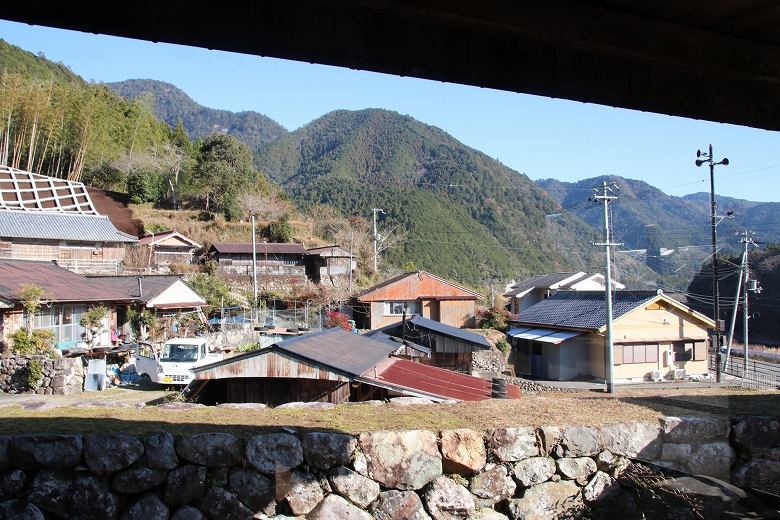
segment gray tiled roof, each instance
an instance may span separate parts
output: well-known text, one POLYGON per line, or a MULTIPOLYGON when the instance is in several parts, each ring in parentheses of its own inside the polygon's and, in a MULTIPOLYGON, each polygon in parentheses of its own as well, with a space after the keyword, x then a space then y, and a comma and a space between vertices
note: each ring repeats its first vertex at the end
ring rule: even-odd
MULTIPOLYGON (((604 291, 586 292, 565 291, 560 292, 520 313, 512 322, 592 330, 598 330, 606 325, 606 306, 605 295, 604 291)), ((617 319, 631 311, 645 304, 657 296, 657 292, 637 291, 614 291, 613 296, 613 320, 617 319)))
POLYGON ((42 212, 0 211, 0 237, 9 238, 18 238, 60 240, 84 242, 117 242, 130 243, 137 242, 137 237, 118 231, 106 216, 93 216, 74 214, 42 212))

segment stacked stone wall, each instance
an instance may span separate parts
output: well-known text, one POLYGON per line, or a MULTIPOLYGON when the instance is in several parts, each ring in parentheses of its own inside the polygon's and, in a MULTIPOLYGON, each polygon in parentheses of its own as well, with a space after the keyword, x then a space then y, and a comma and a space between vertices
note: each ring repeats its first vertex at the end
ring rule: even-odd
POLYGON ((53 359, 43 356, 24 356, 14 355, 0 359, 0 392, 13 394, 22 393, 33 393, 41 395, 67 395, 83 392, 84 386, 85 371, 82 358, 61 358, 53 359), (40 363, 42 376, 31 388, 29 381, 30 372, 28 366, 34 360, 40 363))
POLYGON ((780 452, 778 418, 745 418, 733 420, 666 418, 659 424, 640 422, 591 427, 497 428, 483 434, 469 429, 447 430, 437 433, 421 430, 363 433, 357 436, 320 432, 267 433, 242 439, 226 433, 207 433, 179 439, 163 431, 141 438, 120 434, 92 435, 25 435, 0 438, 0 519, 89 518, 133 520, 246 519, 256 518, 469 520, 585 518, 646 518, 647 506, 655 504, 666 518, 731 518, 734 512, 746 512, 747 494, 722 481, 684 477, 667 486, 657 472, 634 459, 654 460, 659 466, 674 467, 727 479, 731 471, 747 488, 762 484, 777 494, 776 454, 780 452))

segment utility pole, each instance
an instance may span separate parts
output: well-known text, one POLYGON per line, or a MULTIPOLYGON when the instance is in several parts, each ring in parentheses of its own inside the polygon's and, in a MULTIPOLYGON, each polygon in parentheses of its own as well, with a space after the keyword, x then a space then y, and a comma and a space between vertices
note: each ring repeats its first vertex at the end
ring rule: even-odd
POLYGON ((697 150, 698 159, 694 162, 699 168, 704 162, 709 163, 711 187, 710 199, 711 209, 712 253, 713 286, 714 310, 714 318, 716 325, 715 331, 716 367, 716 380, 719 384, 722 380, 721 325, 719 303, 719 290, 718 269, 717 246, 717 225, 720 221, 717 216, 717 205, 715 197, 714 176, 714 165, 721 165, 728 166, 729 160, 725 158, 718 162, 714 162, 713 148, 710 143, 708 153, 697 150))
POLYGON ((748 336, 749 328, 748 321, 750 317, 749 313, 748 298, 748 292, 753 292, 760 293, 761 289, 758 285, 756 280, 750 280, 749 275, 749 258, 748 249, 750 244, 757 244, 751 236, 751 232, 745 230, 744 237, 739 241, 745 244, 742 268, 744 283, 743 327, 743 386, 748 369, 749 345, 749 340, 748 336))
POLYGON ((373 231, 374 253, 374 272, 376 273, 378 269, 377 250, 377 244, 380 237, 377 233, 377 221, 376 223, 377 216, 377 212, 381 212, 382 214, 386 214, 382 209, 376 208, 372 208, 373 216, 373 231))
POLYGON ((251 216, 252 238, 252 254, 253 276, 253 296, 254 300, 252 305, 253 309, 257 306, 257 298, 258 294, 257 287, 257 267, 256 248, 255 225, 255 216, 253 215, 251 216))
POLYGON ((611 266, 610 257, 610 247, 622 244, 611 242, 610 224, 609 217, 609 204, 618 198, 614 193, 614 190, 620 190, 615 183, 608 185, 605 180, 602 187, 594 187, 595 195, 589 199, 603 204, 604 208, 604 215, 605 231, 603 243, 593 243, 597 246, 604 246, 606 255, 605 293, 606 311, 606 332, 605 339, 606 361, 606 379, 607 392, 611 394, 615 394, 614 380, 614 370, 613 333, 612 298, 611 266))

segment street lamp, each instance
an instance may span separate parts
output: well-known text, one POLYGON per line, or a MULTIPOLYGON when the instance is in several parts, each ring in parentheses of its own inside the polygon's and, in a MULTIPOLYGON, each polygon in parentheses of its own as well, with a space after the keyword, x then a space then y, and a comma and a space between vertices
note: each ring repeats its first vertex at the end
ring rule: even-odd
POLYGON ((721 165, 728 166, 729 160, 725 158, 716 163, 713 158, 713 148, 710 143, 708 153, 697 149, 697 159, 695 163, 698 168, 705 163, 709 163, 711 187, 710 199, 711 211, 712 253, 713 290, 714 304, 714 317, 716 324, 715 334, 716 340, 716 379, 719 384, 722 379, 722 374, 721 363, 722 359, 721 346, 721 322, 719 314, 719 293, 718 270, 717 247, 717 229, 716 227, 719 222, 717 215, 714 182, 714 165, 721 165))

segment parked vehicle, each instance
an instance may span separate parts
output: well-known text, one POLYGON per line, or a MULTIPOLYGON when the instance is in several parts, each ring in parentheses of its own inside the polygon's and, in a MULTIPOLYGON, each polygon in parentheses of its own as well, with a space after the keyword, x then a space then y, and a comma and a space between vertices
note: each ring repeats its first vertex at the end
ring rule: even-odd
POLYGON ((212 363, 223 359, 223 355, 219 353, 212 353, 208 351, 205 338, 174 338, 165 342, 161 350, 157 350, 149 343, 138 343, 136 355, 136 368, 139 374, 147 374, 153 382, 161 384, 186 385, 192 380, 193 375, 190 369, 195 367, 212 363))

